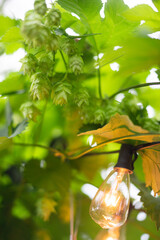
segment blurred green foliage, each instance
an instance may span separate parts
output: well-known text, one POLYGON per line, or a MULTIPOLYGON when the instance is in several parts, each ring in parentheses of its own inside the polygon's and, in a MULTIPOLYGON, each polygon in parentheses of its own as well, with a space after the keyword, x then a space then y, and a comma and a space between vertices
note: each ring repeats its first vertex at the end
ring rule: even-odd
MULTIPOLYGON (((147 5, 139 5, 131 9, 121 0, 109 0, 103 5, 100 0, 58 0, 56 4, 47 9, 44 0, 36 0, 35 11, 30 11, 26 14, 25 21, 17 20, 1 15, 0 20, 0 54, 11 54, 22 47, 26 52, 26 56, 21 61, 23 66, 19 72, 8 72, 5 77, 0 83, 0 218, 0 240, 66 240, 70 238, 70 225, 73 221, 77 233, 76 240, 94 240, 100 229, 90 218, 89 213, 90 198, 82 192, 82 186, 87 183, 99 187, 103 180, 101 174, 103 170, 116 163, 118 155, 92 155, 73 160, 66 157, 66 153, 72 154, 92 145, 89 138, 76 137, 78 133, 99 128, 106 124, 115 113, 126 115, 131 119, 133 123, 151 132, 159 133, 160 124, 160 110, 159 103, 160 89, 147 86, 139 88, 140 84, 145 83, 151 69, 155 68, 157 85, 159 87, 160 40, 151 38, 147 35, 160 30, 160 6, 159 1, 155 0, 153 2, 157 8, 157 12, 147 5), (155 114, 154 118, 150 118, 148 111, 148 106, 152 107, 155 114), (113 70, 111 63, 118 63, 119 69, 113 70), (74 36, 67 34, 68 27, 74 31, 74 36), (104 12, 104 18, 99 14, 103 6, 104 12), (32 100, 32 96, 36 96, 37 101, 32 100), (75 204, 70 204, 73 199, 75 204)), ((145 220, 141 222, 137 220, 137 213, 144 211, 143 205, 139 210, 134 208, 135 200, 131 198, 131 211, 126 224, 122 229, 121 240, 141 239, 142 234, 148 233, 151 240, 160 240, 160 233, 156 228, 149 215, 155 220, 153 216, 159 204, 160 199, 152 197, 149 189, 146 194, 142 193, 143 187, 141 194, 147 216, 145 220)), ((141 157, 139 156, 135 164, 135 175, 144 183, 144 176, 141 157)), ((120 148, 119 144, 112 143, 104 147, 101 151, 111 151, 120 148)), ((159 212, 155 219, 159 227, 159 220, 159 212)), ((141 182, 135 185, 140 188, 141 182)))

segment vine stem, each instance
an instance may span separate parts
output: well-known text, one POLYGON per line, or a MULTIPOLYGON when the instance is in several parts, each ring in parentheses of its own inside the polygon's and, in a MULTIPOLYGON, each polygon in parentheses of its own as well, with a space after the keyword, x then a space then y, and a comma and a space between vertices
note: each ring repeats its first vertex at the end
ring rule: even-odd
MULTIPOLYGON (((105 152, 94 152, 90 153, 91 149, 86 150, 86 151, 81 153, 76 156, 70 156, 61 152, 56 149, 39 144, 21 143, 16 142, 12 143, 16 146, 31 147, 37 147, 42 148, 54 153, 56 155, 54 156, 61 157, 63 161, 66 158, 70 160, 77 159, 81 157, 89 156, 100 155, 113 154, 121 152, 119 151, 121 150, 117 150, 105 152)), ((150 142, 152 143, 147 143, 135 146, 134 148, 133 146, 133 152, 137 152, 136 151, 152 147, 153 146, 155 146, 160 145, 160 142, 150 142)), ((114 142, 111 140, 107 142, 114 142)), ((103 146, 105 142, 101 144, 103 146)))
MULTIPOLYGON (((97 60, 98 66, 97 70, 98 78, 98 88, 99 96, 102 100, 101 82, 101 76, 100 67, 99 56, 99 52, 96 41, 94 35, 92 35, 92 38, 94 42, 97 56, 97 60)), ((88 26, 92 34, 93 34, 91 27, 88 22, 88 26)))
POLYGON ((70 189, 70 240, 74 240, 74 197, 72 192, 70 189))
POLYGON ((136 146, 132 149, 135 151, 141 150, 152 147, 153 146, 155 146, 160 145, 160 141, 156 141, 158 142, 152 142, 139 145, 136 146))
POLYGON ((54 153, 56 155, 54 156, 59 156, 63 159, 67 158, 66 157, 65 154, 61 152, 56 149, 49 147, 39 144, 34 144, 26 143, 22 143, 14 142, 13 144, 16 146, 31 147, 35 147, 42 148, 54 153))
POLYGON ((160 82, 148 82, 150 83, 145 83, 136 85, 126 88, 120 90, 115 93, 108 98, 111 99, 113 98, 120 93, 127 91, 131 89, 134 89, 148 86, 155 85, 159 85, 160 83, 160 82))
POLYGON ((119 150, 113 150, 115 151, 101 152, 97 152, 89 153, 83 156, 88 156, 101 155, 111 154, 118 153, 121 151, 119 150))
POLYGON ((91 37, 95 35, 101 35, 101 33, 91 33, 93 34, 88 34, 73 36, 75 35, 69 35, 67 34, 66 36, 71 39, 75 39, 87 37, 91 37))
POLYGON ((61 50, 59 50, 60 53, 65 66, 66 70, 67 73, 68 71, 68 67, 63 54, 61 50))
POLYGON ((102 100, 101 84, 101 75, 99 65, 99 56, 97 61, 98 63, 98 67, 97 71, 98 75, 98 88, 99 92, 99 96, 102 100))
POLYGON ((35 144, 37 142, 41 134, 43 124, 44 120, 45 113, 47 108, 48 100, 45 101, 45 102, 41 116, 41 118, 40 123, 39 123, 37 128, 39 131, 38 132, 36 131, 37 132, 37 136, 35 136, 35 144))

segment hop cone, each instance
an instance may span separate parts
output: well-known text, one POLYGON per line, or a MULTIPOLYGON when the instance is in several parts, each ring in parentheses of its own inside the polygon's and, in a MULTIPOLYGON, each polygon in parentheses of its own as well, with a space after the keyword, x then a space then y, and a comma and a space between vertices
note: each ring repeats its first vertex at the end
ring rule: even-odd
POLYGON ((99 124, 103 125, 106 119, 105 112, 101 109, 97 109, 99 110, 96 110, 94 115, 95 117, 94 118, 94 122, 95 124, 99 124))
POLYGON ((31 77, 32 83, 30 89, 31 95, 33 99, 34 100, 39 99, 37 100, 42 100, 48 98, 50 93, 51 85, 50 81, 49 80, 43 73, 39 72, 35 74, 31 77))
POLYGON ((46 13, 47 7, 45 1, 46 0, 35 0, 34 4, 34 8, 37 13, 41 15, 44 15, 46 13))
POLYGON ((86 105, 89 105, 89 95, 88 91, 84 88, 80 88, 77 92, 76 90, 76 93, 74 97, 74 100, 75 102, 78 106, 79 107, 86 105))
POLYGON ((73 55, 75 56, 70 57, 69 62, 69 66, 72 72, 76 74, 77 75, 81 73, 82 71, 83 65, 83 61, 81 57, 77 55, 73 55))
POLYGON ((61 105, 66 104, 68 99, 68 95, 71 94, 71 85, 69 83, 65 82, 58 82, 54 87, 54 89, 52 91, 51 98, 53 99, 53 103, 55 103, 57 105, 61 105))
POLYGON ((50 74, 53 70, 53 65, 54 67, 53 63, 54 64, 50 57, 48 56, 50 55, 44 54, 39 58, 39 67, 40 71, 47 73, 48 73, 50 74))
POLYGON ((23 113, 24 117, 34 121, 36 122, 37 116, 40 115, 40 112, 38 108, 31 102, 27 102, 23 104, 22 104, 20 108, 21 112, 23 113))
POLYGON ((105 110, 105 114, 107 121, 109 121, 111 117, 115 115, 117 113, 122 114, 122 111, 119 105, 120 104, 118 104, 115 102, 109 102, 104 109, 105 110))
POLYGON ((36 57, 32 54, 27 54, 25 57, 20 60, 20 61, 22 64, 21 70, 24 71, 24 74, 33 75, 31 74, 35 73, 36 69, 38 65, 38 62, 36 57))
POLYGON ((145 129, 151 132, 159 132, 160 128, 160 124, 159 123, 156 119, 152 118, 147 118, 147 117, 145 118, 138 116, 137 119, 140 125, 145 129))
POLYGON ((42 17, 38 14, 33 11, 28 11, 26 14, 22 28, 22 32, 25 36, 28 41, 32 41, 34 46, 34 47, 41 46, 45 45, 46 40, 48 37, 49 32, 47 28, 41 23, 42 17))
POLYGON ((75 54, 76 54, 77 48, 76 50, 75 41, 72 39, 62 38, 61 43, 60 41, 60 46, 63 51, 68 55, 71 56, 75 54))
POLYGON ((59 44, 58 37, 55 35, 50 35, 48 38, 45 46, 47 51, 57 51, 58 47, 59 49, 59 44))
POLYGON ((49 11, 46 16, 45 25, 49 27, 55 26, 59 26, 60 25, 61 15, 60 11, 54 7, 52 7, 49 11))

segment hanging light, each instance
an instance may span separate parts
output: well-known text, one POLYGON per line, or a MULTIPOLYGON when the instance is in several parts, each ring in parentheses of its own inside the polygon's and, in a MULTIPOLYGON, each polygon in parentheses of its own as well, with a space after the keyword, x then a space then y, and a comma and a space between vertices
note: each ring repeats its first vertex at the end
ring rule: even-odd
POLYGON ((90 208, 90 215, 95 222, 105 229, 119 227, 124 224, 127 218, 129 209, 130 201, 130 175, 133 170, 133 159, 132 161, 133 153, 133 147, 130 145, 123 144, 121 148, 118 161, 116 165, 104 181, 97 192, 91 203, 90 208))

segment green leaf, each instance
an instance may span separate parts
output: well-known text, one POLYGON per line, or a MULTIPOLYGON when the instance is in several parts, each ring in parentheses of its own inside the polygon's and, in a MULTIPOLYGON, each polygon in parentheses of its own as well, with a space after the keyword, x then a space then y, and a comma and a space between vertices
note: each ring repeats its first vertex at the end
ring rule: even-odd
POLYGON ((68 165, 59 161, 61 160, 57 158, 53 158, 53 156, 50 156, 46 161, 46 167, 44 168, 40 166, 40 161, 38 160, 33 160, 29 162, 26 166, 24 174, 26 179, 29 184, 30 182, 33 186, 49 191, 57 191, 64 195, 68 192, 70 183, 71 173, 70 169, 68 165), (64 177, 61 176, 66 176, 64 177))
POLYGON ((26 118, 25 120, 24 120, 19 124, 18 125, 14 130, 12 134, 10 134, 12 135, 8 137, 11 138, 15 137, 15 136, 20 134, 20 133, 24 131, 28 124, 28 122, 26 118))
POLYGON ((12 72, 14 73, 10 73, 6 78, 6 79, 1 82, 0 83, 0 95, 3 95, 12 92, 17 91, 23 89, 24 89, 24 81, 26 78, 25 76, 18 72, 12 72))
POLYGON ((6 137, 0 137, 0 150, 2 150, 10 147, 8 146, 11 146, 12 140, 6 137))
MULTIPOLYGON (((94 17, 95 21, 96 22, 92 23, 92 31, 102 34, 99 36, 95 36, 95 38, 97 45, 98 49, 104 53, 104 55, 102 59, 103 63, 102 65, 106 63, 110 63, 113 60, 117 58, 117 57, 113 55, 119 55, 117 54, 125 50, 121 49, 117 50, 119 51, 114 51, 114 46, 119 46, 123 47, 126 43, 128 38, 132 36, 133 31, 135 31, 135 27, 139 25, 136 23, 132 23, 126 19, 122 16, 122 13, 128 9, 128 6, 124 4, 125 3, 121 0, 110 0, 106 2, 104 10, 105 16, 104 20, 99 20, 95 18, 94 17)), ((120 56, 122 55, 121 53, 120 56)))
POLYGON ((21 34, 20 28, 18 27, 13 27, 9 29, 2 38, 1 41, 2 43, 3 41, 6 51, 7 54, 11 54, 12 53, 20 48, 23 48, 24 46, 23 42, 23 38, 21 34))
POLYGON ((135 175, 132 175, 131 178, 132 183, 136 185, 140 191, 138 195, 142 196, 141 197, 141 200, 144 204, 144 208, 145 208, 148 215, 150 215, 151 219, 156 222, 157 230, 160 228, 160 197, 154 197, 151 195, 151 191, 148 187, 147 189, 144 184, 137 179, 135 175))
POLYGON ((58 0, 58 4, 62 6, 65 9, 70 12, 76 13, 79 16, 83 18, 85 18, 91 20, 99 13, 102 7, 102 2, 99 0, 91 0, 93 1, 87 0, 79 0, 81 1, 75 0, 58 0))
POLYGON ((16 23, 15 19, 10 19, 12 18, 6 17, 1 15, 0 18, 0 24, 1 22, 0 29, 0 36, 4 35, 7 30, 12 27, 16 25, 16 23))
POLYGON ((160 62, 159 53, 160 55, 160 41, 157 39, 152 39, 148 37, 137 36, 129 39, 125 47, 125 58, 121 59, 120 64, 121 65, 120 69, 119 74, 122 74, 124 77, 124 74, 127 75, 133 74, 145 71, 145 70, 149 70, 153 67, 157 66, 160 62))
POLYGON ((75 17, 70 14, 71 13, 66 12, 62 12, 61 17, 61 27, 64 29, 71 27, 75 22, 80 21, 75 17))
POLYGON ((160 4, 159 0, 152 0, 152 1, 158 10, 159 12, 160 10, 160 4))
POLYGON ((138 5, 133 8, 129 9, 123 13, 123 16, 130 20, 135 21, 139 21, 143 20, 148 21, 160 21, 160 14, 154 11, 149 5, 144 4, 142 5, 138 5))
POLYGON ((159 230, 160 226, 160 197, 156 198, 151 195, 149 190, 145 188, 145 185, 144 187, 139 194, 141 196, 141 200, 144 204, 144 208, 146 209, 147 213, 148 214, 149 214, 152 220, 156 222, 157 230, 159 230))
POLYGON ((18 218, 22 220, 25 219, 29 218, 30 217, 30 213, 24 204, 18 199, 14 202, 14 205, 12 209, 12 214, 13 216, 18 218))
POLYGON ((141 26, 140 27, 141 31, 146 31, 146 30, 150 32, 151 30, 154 31, 159 31, 160 27, 160 16, 159 12, 155 12, 150 6, 143 4, 144 5, 139 5, 131 9, 130 9, 123 13, 123 16, 129 20, 132 21, 137 22, 135 21, 141 22, 139 21, 143 20, 146 22, 141 26))

